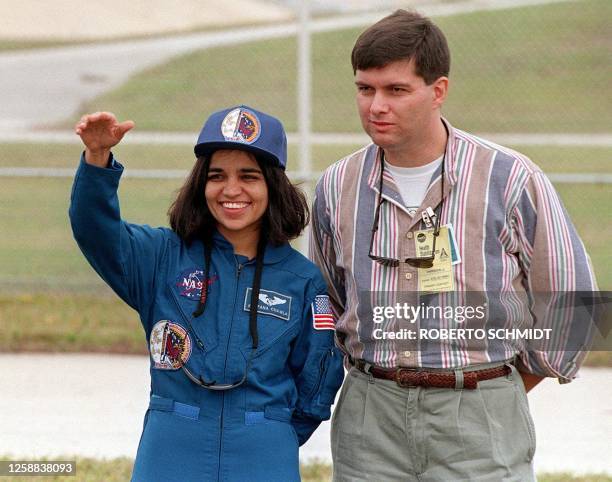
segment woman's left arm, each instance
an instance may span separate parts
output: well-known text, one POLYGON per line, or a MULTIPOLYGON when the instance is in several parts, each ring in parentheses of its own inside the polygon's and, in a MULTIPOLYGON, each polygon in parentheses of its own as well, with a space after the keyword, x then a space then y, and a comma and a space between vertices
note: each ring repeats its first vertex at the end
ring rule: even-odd
POLYGON ((331 406, 334 402, 335 396, 342 383, 344 375, 341 351, 335 346, 334 339, 335 318, 332 312, 329 298, 325 288, 315 290, 315 294, 304 307, 303 312, 302 329, 293 347, 290 362, 291 369, 294 374, 298 391, 298 399, 291 423, 296 430, 300 446, 305 443, 323 420, 329 419, 331 415, 331 406))

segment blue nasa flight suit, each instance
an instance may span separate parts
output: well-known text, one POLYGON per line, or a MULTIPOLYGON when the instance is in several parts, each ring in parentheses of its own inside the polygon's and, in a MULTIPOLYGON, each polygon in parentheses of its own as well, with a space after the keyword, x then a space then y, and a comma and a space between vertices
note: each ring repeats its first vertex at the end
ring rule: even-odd
POLYGON ((235 481, 299 481, 298 446, 303 444, 322 421, 330 418, 330 408, 343 377, 341 355, 334 346, 333 329, 314 329, 312 303, 326 303, 326 285, 316 267, 288 245, 268 246, 265 253, 258 309, 259 346, 254 355, 246 383, 236 388, 222 392, 210 391, 191 381, 181 368, 183 364, 193 374, 218 383, 232 383, 242 379, 252 344, 249 328, 250 295, 256 261, 233 253, 233 246, 217 232, 214 236, 208 300, 204 314, 197 318, 191 318, 201 294, 204 262, 202 242, 195 242, 188 246, 172 230, 125 223, 120 217, 117 190, 123 167, 113 160, 107 169, 86 164, 82 157, 73 186, 69 213, 75 238, 90 264, 124 301, 139 312, 151 353, 151 383, 150 400, 131 480, 148 482, 235 481))

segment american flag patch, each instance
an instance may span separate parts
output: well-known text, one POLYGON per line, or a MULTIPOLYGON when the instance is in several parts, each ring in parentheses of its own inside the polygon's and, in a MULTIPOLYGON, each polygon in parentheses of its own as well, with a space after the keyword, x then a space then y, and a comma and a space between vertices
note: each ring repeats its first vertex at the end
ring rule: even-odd
POLYGON ((325 295, 317 295, 312 303, 313 323, 314 329, 321 330, 335 330, 335 320, 332 311, 329 296, 325 295))

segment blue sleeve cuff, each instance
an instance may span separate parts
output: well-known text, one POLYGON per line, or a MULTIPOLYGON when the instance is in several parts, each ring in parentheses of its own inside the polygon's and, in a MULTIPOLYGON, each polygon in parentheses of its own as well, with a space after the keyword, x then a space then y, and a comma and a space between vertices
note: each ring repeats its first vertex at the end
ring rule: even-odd
POLYGON ((296 411, 292 415, 291 423, 297 434, 299 445, 302 446, 308 440, 318 427, 322 420, 315 419, 307 416, 300 412, 296 411))
POLYGON ((85 151, 83 151, 81 155, 79 169, 83 168, 92 172, 99 171, 117 171, 122 173, 124 169, 123 165, 117 161, 112 152, 110 153, 107 167, 100 167, 89 164, 85 161, 85 151))

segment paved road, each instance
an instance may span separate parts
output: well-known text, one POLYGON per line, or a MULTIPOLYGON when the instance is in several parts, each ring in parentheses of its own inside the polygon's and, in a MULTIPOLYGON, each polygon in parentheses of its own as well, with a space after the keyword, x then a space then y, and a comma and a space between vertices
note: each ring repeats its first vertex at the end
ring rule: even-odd
MULTIPOLYGON (((47 456, 74 455, 111 458, 121 456, 134 457, 148 400, 148 361, 147 357, 100 355, 0 354, 0 453, 22 458, 47 456)), ((537 429, 538 444, 536 462, 538 471, 607 472, 612 474, 612 459, 609 452, 612 440, 612 369, 592 369, 584 368, 580 379, 562 387, 548 379, 529 396, 537 429)), ((301 451, 302 460, 317 457, 330 460, 329 423, 325 423, 301 451)))
POLYGON ((197 49, 221 45, 229 45, 257 38, 272 38, 290 35, 296 31, 295 24, 248 29, 232 29, 224 31, 154 39, 27 51, 0 53, 0 71, 8 74, 0 76, 0 129, 27 129, 65 119, 73 115, 81 103, 125 82, 130 75, 176 56, 197 49))

